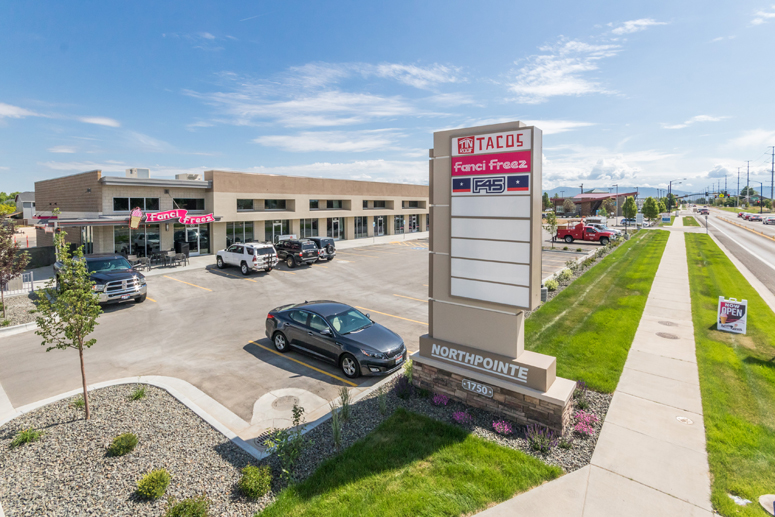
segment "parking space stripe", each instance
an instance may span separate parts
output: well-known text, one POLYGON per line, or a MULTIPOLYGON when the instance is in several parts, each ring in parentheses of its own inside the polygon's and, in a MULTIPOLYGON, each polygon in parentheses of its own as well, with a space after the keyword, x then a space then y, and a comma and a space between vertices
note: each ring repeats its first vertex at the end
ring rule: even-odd
POLYGON ((394 296, 408 299, 418 301, 427 303, 428 301, 429 300, 420 299, 402 295, 398 294, 394 294, 394 296))
POLYGON ((349 252, 339 252, 339 254, 351 255, 356 256, 368 257, 373 258, 379 258, 379 257, 371 255, 364 254, 355 252, 351 252, 347 251, 349 252))
POLYGON ((171 277, 166 275, 164 275, 164 277, 178 282, 182 283, 199 288, 208 291, 212 292, 212 290, 211 289, 200 286, 171 277))
POLYGON ((335 375, 329 373, 296 359, 288 356, 277 351, 262 345, 252 340, 251 343, 265 350, 273 353, 279 356, 302 365, 307 367, 313 370, 318 372, 354 387, 358 387, 358 385, 350 381, 341 378, 335 375))
POLYGON ((224 271, 212 271, 213 273, 227 275, 231 277, 238 278, 238 279, 250 281, 256 283, 257 281, 253 279, 241 277, 234 274, 228 273, 224 271))
POLYGON ((428 325, 428 323, 423 322, 402 317, 378 311, 372 309, 364 308, 366 307, 354 306, 357 308, 366 311, 391 317, 424 325, 428 325))
POLYGON ((157 303, 159 303, 156 300, 146 296, 146 299, 152 302, 157 303))
POLYGON ((273 271, 277 271, 282 273, 291 274, 296 274, 293 272, 285 271, 280 269, 276 269, 273 271))

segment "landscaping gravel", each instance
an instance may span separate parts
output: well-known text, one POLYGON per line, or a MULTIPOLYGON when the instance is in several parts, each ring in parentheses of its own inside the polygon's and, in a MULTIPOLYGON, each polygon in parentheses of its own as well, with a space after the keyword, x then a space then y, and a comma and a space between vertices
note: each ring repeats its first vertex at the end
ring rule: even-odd
MULTIPOLYGON (((16 295, 12 296, 5 296, 6 319, 10 322, 7 326, 18 325, 35 321, 35 315, 29 312, 35 309, 33 299, 28 295, 16 295)), ((2 321, 2 313, 0 310, 0 321, 2 321)))
POLYGON ((128 399, 136 385, 120 385, 90 392, 91 421, 84 420, 84 411, 71 405, 76 397, 54 403, 14 419, 0 429, 0 500, 7 517, 28 516, 162 516, 166 505, 166 496, 156 501, 143 501, 135 495, 136 483, 145 473, 153 469, 166 468, 173 477, 165 495, 182 499, 205 493, 212 501, 211 516, 252 516, 270 500, 271 495, 255 502, 241 496, 236 487, 241 468, 256 461, 164 390, 146 386, 146 398, 136 401, 128 399), (139 441, 133 452, 121 457, 111 457, 105 452, 113 437, 126 432, 136 433, 139 441), (10 444, 17 432, 31 427, 45 432, 40 440, 11 449, 10 444))

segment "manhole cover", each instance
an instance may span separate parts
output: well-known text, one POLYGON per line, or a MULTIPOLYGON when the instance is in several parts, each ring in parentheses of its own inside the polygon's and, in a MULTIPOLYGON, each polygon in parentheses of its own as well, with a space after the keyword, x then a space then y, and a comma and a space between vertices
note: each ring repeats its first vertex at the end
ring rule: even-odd
POLYGON ((690 419, 686 417, 678 416, 680 417, 676 417, 679 422, 689 425, 692 425, 693 423, 694 422, 690 419))
POLYGON ((678 339, 680 338, 676 335, 671 333, 658 332, 657 335, 658 336, 667 339, 678 339))
POLYGON ((659 321, 658 323, 665 326, 676 326, 677 324, 673 322, 669 321, 659 321))
POLYGON ((293 406, 299 403, 298 397, 292 396, 284 396, 278 398, 271 404, 272 408, 281 411, 292 410, 293 406))

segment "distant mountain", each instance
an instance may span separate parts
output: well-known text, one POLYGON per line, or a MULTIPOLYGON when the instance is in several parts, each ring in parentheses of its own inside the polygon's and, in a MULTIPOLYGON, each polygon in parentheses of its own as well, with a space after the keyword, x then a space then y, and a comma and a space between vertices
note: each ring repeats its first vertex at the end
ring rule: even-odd
MULTIPOLYGON (((650 187, 619 187, 619 194, 634 192, 638 192, 638 197, 644 199, 650 197, 658 197, 658 189, 650 187)), ((556 195, 562 197, 564 192, 564 197, 569 197, 577 195, 581 193, 579 186, 573 187, 559 187, 552 189, 542 191, 549 193, 550 199, 556 195)), ((587 192, 594 189, 601 190, 607 190, 612 194, 616 194, 616 188, 611 189, 591 186, 589 188, 585 187, 584 191, 587 192)), ((690 193, 690 192, 673 189, 673 194, 677 196, 682 196, 690 193)), ((664 197, 667 189, 659 189, 664 197)))

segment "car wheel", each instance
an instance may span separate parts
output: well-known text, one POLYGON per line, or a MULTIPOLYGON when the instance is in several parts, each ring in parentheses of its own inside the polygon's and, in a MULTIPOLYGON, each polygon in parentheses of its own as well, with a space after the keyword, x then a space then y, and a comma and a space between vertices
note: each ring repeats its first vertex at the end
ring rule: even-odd
POLYGON ((289 256, 286 260, 286 264, 288 268, 294 268, 295 266, 295 262, 293 258, 289 256))
POLYGON ((146 300, 147 296, 148 295, 143 295, 135 299, 135 302, 138 303, 142 303, 146 300))
POLYGON ((283 353, 287 352, 288 348, 288 344, 285 335, 281 332, 276 332, 273 338, 273 342, 275 347, 279 352, 283 353))
POLYGON ((267 267, 269 268, 266 268, 265 272, 266 270, 266 274, 267 273, 271 272, 273 268, 271 267, 267 267))
POLYGON ((245 262, 242 262, 241 267, 241 272, 243 275, 244 276, 248 276, 250 272, 250 270, 245 262))
POLYGON ((604 246, 608 244, 609 243, 609 239, 605 237, 604 237, 600 239, 600 244, 604 246))
POLYGON ((223 269, 225 266, 223 259, 219 256, 217 259, 217 266, 219 269, 223 269))
POLYGON ((349 354, 345 354, 341 361, 341 368, 346 377, 351 378, 357 378, 360 374, 360 369, 359 365, 357 361, 353 356, 349 354))
POLYGON ((568 235, 564 237, 564 239, 566 243, 572 243, 573 241, 573 237, 569 235, 568 235))

